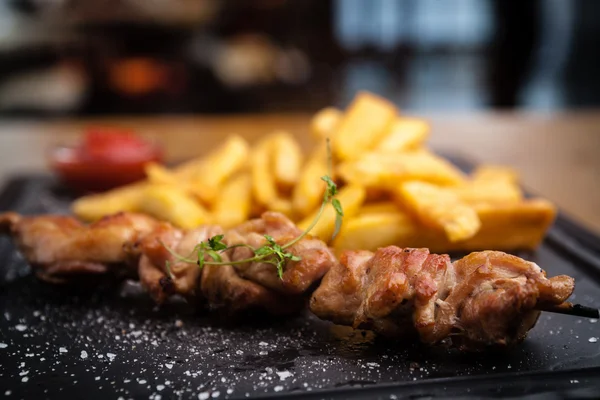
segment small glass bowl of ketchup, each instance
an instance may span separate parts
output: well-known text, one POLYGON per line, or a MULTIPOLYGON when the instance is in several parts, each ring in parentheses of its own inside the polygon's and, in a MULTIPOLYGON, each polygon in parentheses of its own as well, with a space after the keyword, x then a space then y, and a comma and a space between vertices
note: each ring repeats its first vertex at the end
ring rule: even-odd
POLYGON ((49 162, 51 167, 66 185, 79 192, 96 192, 106 190, 140 180, 145 177, 144 166, 150 162, 163 162, 163 152, 159 146, 136 135, 129 130, 110 128, 89 128, 85 133, 83 141, 77 145, 71 146, 60 146, 53 148, 49 156, 49 162))

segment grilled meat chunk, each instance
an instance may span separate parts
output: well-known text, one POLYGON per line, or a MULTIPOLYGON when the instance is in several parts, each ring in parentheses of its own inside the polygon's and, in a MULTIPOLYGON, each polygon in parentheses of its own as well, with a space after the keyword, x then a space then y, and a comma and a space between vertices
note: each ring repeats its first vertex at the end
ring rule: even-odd
POLYGON ((131 261, 123 247, 124 243, 132 242, 152 231, 158 225, 155 220, 145 215, 129 213, 121 213, 106 217, 89 225, 85 225, 71 217, 46 215, 42 216, 24 216, 14 213, 0 214, 0 232, 8 233, 13 236, 18 247, 26 259, 34 268, 38 276, 42 279, 56 283, 66 282, 69 277, 88 274, 102 274, 121 271, 131 261))
POLYGON ((200 284, 201 272, 197 264, 185 262, 177 259, 171 252, 196 261, 198 256, 194 250, 197 245, 211 237, 222 233, 222 229, 217 226, 206 225, 190 230, 178 229, 167 223, 162 223, 155 230, 127 246, 127 252, 134 257, 139 257, 138 273, 141 284, 150 294, 157 303, 162 303, 171 295, 178 294, 193 302, 201 298, 200 284))
POLYGON ((388 336, 418 335, 422 342, 432 344, 448 340, 455 346, 465 350, 476 350, 481 347, 512 345, 521 341, 535 324, 540 312, 535 308, 544 304, 562 304, 574 290, 574 280, 564 275, 547 279, 544 272, 535 264, 502 252, 488 251, 474 253, 452 264, 447 255, 433 255, 426 249, 406 249, 390 246, 372 253, 364 251, 348 251, 343 254, 340 261, 325 277, 321 285, 312 296, 310 307, 317 316, 342 324, 371 329, 388 336))

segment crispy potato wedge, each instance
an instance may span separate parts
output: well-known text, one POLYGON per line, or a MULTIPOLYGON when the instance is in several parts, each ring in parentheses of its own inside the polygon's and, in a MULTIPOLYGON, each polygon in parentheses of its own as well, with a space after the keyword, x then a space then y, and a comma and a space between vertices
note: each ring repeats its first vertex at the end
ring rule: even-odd
POLYGON ((344 250, 357 249, 362 249, 374 251, 381 247, 403 244, 404 247, 408 247, 418 233, 419 228, 407 214, 401 212, 396 209, 392 211, 386 211, 371 213, 360 214, 345 220, 339 235, 335 240, 333 246, 337 254, 344 250))
POLYGON ((527 199, 517 204, 483 204, 475 206, 477 214, 481 221, 481 229, 471 238, 463 241, 453 242, 448 241, 444 236, 436 232, 424 231, 419 237, 419 245, 426 244, 433 252, 464 251, 473 251, 491 249, 508 251, 517 249, 524 250, 534 250, 542 241, 546 232, 553 223, 556 216, 556 208, 549 202, 543 199, 527 199))
POLYGON ((402 247, 428 247, 432 252, 471 251, 491 249, 508 251, 517 249, 532 250, 539 246, 547 230, 555 220, 556 210, 551 203, 543 199, 528 199, 519 204, 497 205, 481 205, 474 207, 481 222, 481 228, 472 238, 463 241, 451 242, 443 232, 426 227, 400 211, 358 215, 345 221, 339 236, 333 244, 337 253, 345 250, 356 249, 375 250, 380 247, 395 245, 402 247))
POLYGON ((139 211, 146 213, 158 219, 168 221, 181 228, 190 229, 209 222, 209 213, 191 196, 179 187, 165 184, 166 185, 148 185, 144 191, 139 206, 139 211))
POLYGON ((310 214, 318 208, 322 200, 326 185, 321 179, 327 172, 327 155, 325 146, 321 145, 311 154, 301 171, 299 180, 292 192, 292 206, 294 214, 302 218, 310 214))
MULTIPOLYGON (((344 219, 350 218, 358 212, 366 196, 366 191, 363 187, 356 185, 350 185, 341 189, 336 197, 341 203, 344 214, 344 219)), ((326 242, 330 241, 334 231, 336 214, 332 206, 328 205, 322 215, 315 227, 311 230, 310 234, 317 237, 326 242)), ((298 223, 298 227, 303 230, 308 229, 316 217, 318 211, 316 211, 298 223)))
POLYGON ((271 156, 276 183, 282 192, 290 191, 294 185, 298 182, 300 176, 303 159, 302 151, 296 139, 289 132, 277 132, 266 139, 272 141, 271 156))
POLYGON ((122 212, 132 212, 139 211, 139 203, 143 195, 144 190, 147 185, 144 181, 125 186, 103 193, 84 196, 77 199, 71 205, 72 212, 79 218, 86 221, 95 221, 107 215, 122 212))
POLYGON ((333 136, 343 116, 343 111, 333 107, 328 107, 321 110, 311 119, 310 126, 310 132, 314 138, 318 140, 319 142, 324 140, 333 136))
POLYGON ((452 192, 428 183, 415 181, 409 181, 401 184, 396 192, 399 203, 403 206, 420 221, 426 226, 444 231, 449 240, 453 242, 467 239, 475 235, 480 227, 481 223, 474 209, 462 201, 452 192))
POLYGON ((224 184, 220 192, 218 200, 215 203, 213 210, 213 218, 215 223, 220 225, 224 228, 230 228, 239 224, 247 220, 250 216, 252 196, 252 183, 250 174, 245 173, 231 179, 224 184))
POLYGON ((397 114, 397 110, 395 106, 386 100, 372 94, 365 92, 360 92, 354 99, 343 116, 338 126, 332 139, 332 149, 337 158, 344 160, 352 160, 357 159, 360 155, 374 147, 389 130, 390 126, 395 119, 397 114))
POLYGON ((399 154, 383 153, 364 153, 357 161, 347 161, 340 164, 337 170, 340 176, 347 182, 375 188, 394 189, 403 181, 418 180, 443 185, 460 185, 466 183, 466 177, 461 171, 447 161, 425 150, 399 154))
POLYGON ((417 149, 423 145, 429 135, 430 129, 429 125, 425 120, 414 118, 406 118, 402 117, 396 119, 391 125, 389 132, 385 134, 375 147, 373 152, 392 153, 397 153, 417 149))

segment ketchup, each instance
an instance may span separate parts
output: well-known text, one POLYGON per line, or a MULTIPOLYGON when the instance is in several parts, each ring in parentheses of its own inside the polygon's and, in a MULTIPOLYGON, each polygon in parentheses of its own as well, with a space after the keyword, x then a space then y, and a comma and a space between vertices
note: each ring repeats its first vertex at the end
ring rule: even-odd
POLYGON ((145 177, 144 166, 150 162, 161 162, 163 154, 161 149, 155 145, 135 135, 132 131, 112 128, 89 128, 85 134, 84 139, 79 145, 72 147, 62 147, 55 149, 51 156, 50 162, 52 167, 67 185, 79 191, 101 191, 137 181, 145 177))

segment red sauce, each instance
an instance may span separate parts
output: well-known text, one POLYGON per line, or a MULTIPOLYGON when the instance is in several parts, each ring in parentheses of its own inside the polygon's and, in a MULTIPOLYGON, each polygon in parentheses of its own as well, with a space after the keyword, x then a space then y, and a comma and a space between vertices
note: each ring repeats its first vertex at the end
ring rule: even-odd
POLYGON ((72 147, 63 147, 55 149, 50 160, 52 167, 66 184, 79 191, 101 191, 137 181, 145 177, 144 166, 149 162, 162 162, 162 150, 155 145, 137 136, 131 131, 109 128, 91 128, 86 133, 83 141, 80 145, 72 147))

